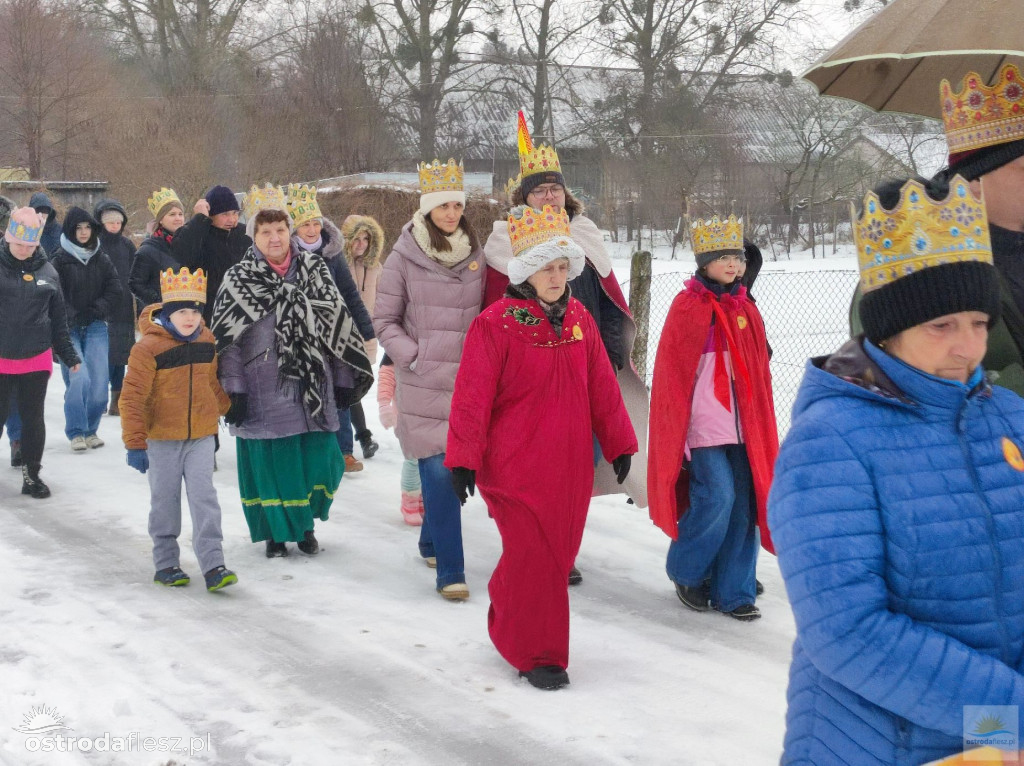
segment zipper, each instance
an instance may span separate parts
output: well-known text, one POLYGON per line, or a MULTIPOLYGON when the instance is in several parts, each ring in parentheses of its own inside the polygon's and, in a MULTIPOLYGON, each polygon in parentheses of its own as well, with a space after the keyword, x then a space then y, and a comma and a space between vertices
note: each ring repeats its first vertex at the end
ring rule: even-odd
POLYGON ((1003 603, 1001 583, 1001 574, 1003 570, 1002 556, 1000 552, 991 508, 982 490, 976 467, 971 458, 969 446, 965 437, 966 429, 966 411, 970 402, 966 397, 957 414, 956 427, 958 438, 974 490, 981 501, 984 512, 986 529, 989 537, 989 545, 995 561, 995 600, 1002 646, 1001 659, 1005 664, 1012 664, 1006 653, 1010 642, 1003 615, 1003 603))
POLYGON ((187 428, 187 439, 192 440, 191 430, 193 399, 193 377, 192 344, 187 342, 189 362, 189 379, 188 398, 187 419, 188 423, 187 428))

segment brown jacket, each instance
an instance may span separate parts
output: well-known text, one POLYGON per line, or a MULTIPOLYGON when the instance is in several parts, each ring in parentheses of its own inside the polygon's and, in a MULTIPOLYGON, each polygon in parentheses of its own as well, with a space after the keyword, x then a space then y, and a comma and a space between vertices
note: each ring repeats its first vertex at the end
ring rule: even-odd
POLYGON ((153 304, 143 310, 137 325, 142 337, 132 348, 119 402, 121 414, 123 441, 127 449, 147 449, 147 439, 162 440, 190 440, 212 435, 217 432, 219 416, 227 412, 231 402, 217 379, 217 363, 214 335, 204 325, 198 340, 187 343, 178 340, 152 319, 162 308, 162 304, 153 304))

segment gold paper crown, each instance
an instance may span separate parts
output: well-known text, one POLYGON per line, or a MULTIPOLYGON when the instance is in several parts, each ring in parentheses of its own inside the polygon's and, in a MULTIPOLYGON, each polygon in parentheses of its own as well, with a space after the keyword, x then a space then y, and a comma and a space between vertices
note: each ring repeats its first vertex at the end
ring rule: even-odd
POLYGON ((41 240, 45 225, 45 217, 44 222, 35 227, 15 221, 13 217, 8 222, 7 232, 17 241, 32 244, 38 244, 41 240))
POLYGON ((557 237, 571 238, 570 219, 565 211, 555 206, 545 205, 541 211, 528 206, 523 208, 521 216, 517 217, 514 209, 508 217, 508 227, 513 257, 517 256, 527 249, 557 237))
POLYGON ((464 166, 462 162, 456 163, 454 159, 449 159, 447 164, 442 164, 436 159, 431 163, 420 163, 419 168, 419 181, 421 194, 426 194, 434 192, 457 191, 463 191, 464 166))
POLYGON ((1012 63, 1001 67, 994 85, 988 87, 980 75, 970 71, 964 78, 962 91, 958 93, 953 92, 950 81, 943 79, 940 88, 943 118, 950 155, 1024 138, 1024 87, 1019 70, 1012 63))
POLYGON ((720 219, 717 215, 706 221, 701 219, 696 220, 691 226, 691 236, 694 255, 719 251, 743 251, 743 221, 730 214, 729 219, 720 219))
POLYGON ((950 192, 945 200, 931 200, 921 183, 910 180, 900 189, 900 200, 892 210, 885 210, 875 192, 869 192, 864 199, 864 208, 859 220, 854 210, 853 225, 854 240, 857 248, 862 292, 866 293, 884 286, 900 278, 930 267, 965 261, 993 262, 985 203, 974 196, 967 181, 957 174, 950 182, 950 192))
POLYGON ((287 211, 288 207, 285 192, 281 187, 267 183, 264 187, 252 186, 246 195, 244 205, 244 214, 247 220, 251 220, 260 210, 274 210, 287 211))
POLYGON ((156 218, 159 212, 168 204, 173 202, 184 208, 176 192, 172 189, 162 187, 161 189, 153 193, 147 202, 148 209, 153 217, 156 218))
POLYGON ((289 184, 286 190, 288 211, 291 216, 296 227, 314 219, 323 218, 317 199, 317 187, 313 186, 294 184, 289 184))
POLYGON ((178 302, 194 302, 205 303, 207 299, 207 279, 203 269, 197 269, 195 273, 191 273, 187 267, 183 267, 176 274, 173 269, 168 269, 160 273, 160 279, 161 299, 163 303, 178 302))

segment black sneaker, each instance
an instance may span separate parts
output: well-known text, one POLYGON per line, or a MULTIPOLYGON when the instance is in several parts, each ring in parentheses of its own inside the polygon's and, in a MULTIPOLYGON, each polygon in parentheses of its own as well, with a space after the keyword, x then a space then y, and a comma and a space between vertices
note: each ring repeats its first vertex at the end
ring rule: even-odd
POLYGON ((536 688, 544 690, 555 690, 564 687, 570 683, 569 678, 564 668, 556 665, 537 666, 529 671, 519 671, 519 677, 526 678, 529 683, 536 688))
POLYGON ((570 586, 577 585, 581 583, 583 578, 581 572, 574 565, 569 574, 568 579, 568 583, 570 586))
POLYGON ((44 499, 50 497, 51 493, 49 488, 39 477, 38 473, 39 469, 31 469, 27 466, 22 465, 23 485, 21 493, 24 495, 29 495, 36 499, 44 499))
POLYGON ((744 604, 729 612, 724 613, 740 621, 752 621, 761 617, 761 612, 754 604, 744 604))
POLYGON ((313 530, 307 530, 304 535, 304 540, 297 543, 297 546, 300 551, 308 555, 316 555, 319 551, 319 545, 313 530))
POLYGON ((235 583, 237 583, 238 579, 236 574, 222 565, 212 569, 204 574, 205 583, 208 591, 214 592, 235 583))
POLYGON ((190 577, 177 566, 162 569, 157 571, 154 576, 154 582, 166 586, 173 587, 189 585, 190 577))
POLYGON ((364 459, 370 459, 375 455, 379 448, 379 444, 372 439, 372 434, 369 430, 365 430, 356 435, 356 438, 360 444, 364 459))
POLYGON ((266 550, 265 554, 267 558, 285 557, 289 554, 285 543, 280 543, 276 542, 272 539, 266 539, 266 550))
POLYGON ((764 586, 759 580, 755 580, 756 586, 756 595, 761 596, 764 592, 764 586))
POLYGON ((678 598, 685 606, 696 611, 704 612, 710 609, 707 591, 703 586, 692 587, 680 585, 676 582, 675 587, 678 598))
POLYGON ((20 440, 15 440, 10 442, 11 450, 11 456, 10 463, 12 467, 23 467, 23 460, 20 440))

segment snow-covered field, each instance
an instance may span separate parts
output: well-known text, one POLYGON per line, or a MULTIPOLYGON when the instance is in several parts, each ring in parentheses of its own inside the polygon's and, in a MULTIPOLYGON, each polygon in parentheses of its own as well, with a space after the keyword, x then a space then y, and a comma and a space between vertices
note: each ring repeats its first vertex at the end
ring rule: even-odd
MULTIPOLYGON (((64 437, 60 375, 52 378, 47 403, 49 436, 42 474, 54 496, 42 502, 20 496, 20 472, 0 466, 0 583, 0 763, 14 766, 96 764, 332 765, 337 764, 777 764, 784 727, 786 676, 794 627, 775 560, 762 552, 758 576, 766 585, 760 622, 740 623, 717 613, 697 614, 683 609, 663 571, 667 538, 622 497, 594 500, 578 563, 585 582, 572 590, 571 687, 543 693, 521 682, 490 645, 486 630, 486 582, 499 554, 500 540, 479 498, 471 499, 463 513, 469 602, 445 603, 434 591, 434 578, 416 553, 417 530, 403 524, 398 513, 400 453, 396 439, 377 425, 374 392, 366 398, 368 420, 382 446, 363 472, 344 478, 329 521, 317 528, 322 554, 266 560, 262 544, 250 544, 237 493, 233 443, 224 434, 216 479, 223 512, 227 564, 239 574, 239 584, 217 594, 206 593, 190 545, 189 522, 184 521, 182 566, 194 579, 188 588, 167 589, 153 584, 147 523, 148 483, 125 464, 118 418, 104 417, 100 432, 108 446, 83 454, 72 454, 64 437), (50 724, 49 744, 74 752, 43 752, 44 740, 28 732, 50 724)), ((765 265, 768 271, 853 264, 847 259, 765 265)), ((658 273, 693 269, 691 260, 656 263, 658 273)), ((615 262, 621 279, 629 278, 626 262, 615 262)))

